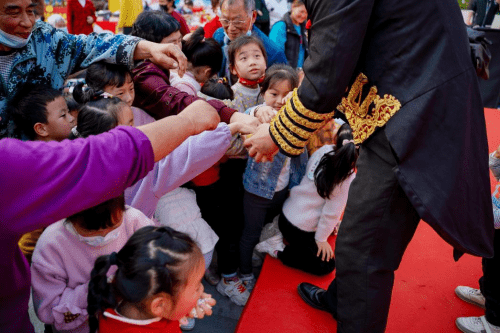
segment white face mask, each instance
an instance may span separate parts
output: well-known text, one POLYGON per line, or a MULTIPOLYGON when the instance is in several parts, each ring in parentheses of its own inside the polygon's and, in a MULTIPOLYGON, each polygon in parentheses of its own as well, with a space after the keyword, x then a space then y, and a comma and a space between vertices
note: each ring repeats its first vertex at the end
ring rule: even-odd
POLYGON ((26 39, 21 38, 17 36, 9 34, 4 31, 0 29, 0 44, 7 46, 7 47, 17 49, 22 48, 27 45, 28 42, 31 36, 31 35, 26 39))
POLYGON ((80 241, 85 243, 91 246, 97 247, 104 246, 114 241, 120 236, 120 232, 121 228, 119 227, 113 230, 104 236, 97 236, 85 237, 79 234, 74 227, 72 223, 66 221, 65 225, 68 230, 72 233, 77 236, 80 241))

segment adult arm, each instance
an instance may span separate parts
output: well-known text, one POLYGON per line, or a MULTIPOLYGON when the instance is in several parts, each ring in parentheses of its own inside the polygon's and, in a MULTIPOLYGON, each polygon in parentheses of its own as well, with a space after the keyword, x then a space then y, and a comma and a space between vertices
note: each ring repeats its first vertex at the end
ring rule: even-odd
POLYGON ((274 43, 281 52, 285 52, 285 44, 287 39, 286 32, 286 25, 284 21, 279 21, 274 24, 271 30, 269 35, 269 39, 274 43))
MULTIPOLYGON (((170 85, 167 74, 154 64, 148 61, 145 61, 133 70, 133 77, 136 94, 134 105, 143 110, 156 119, 159 119, 180 113, 186 107, 196 101, 204 101, 200 98, 180 91, 170 85)), ((229 123, 236 110, 228 107, 221 101, 217 100, 211 100, 206 102, 216 109, 220 116, 222 122, 229 123)))
POLYGON ((338 105, 352 76, 360 54, 373 6, 374 0, 346 0, 332 1, 312 0, 306 2, 307 10, 312 23, 309 39, 309 56, 304 63, 304 70, 305 76, 300 87, 294 91, 292 98, 271 122, 270 126, 261 125, 256 134, 244 142, 249 149, 250 156, 255 156, 256 161, 272 159, 279 146, 282 153, 288 156, 297 156, 302 152, 312 134, 333 116, 332 107, 338 105), (343 66, 331 66, 334 62, 343 66), (269 128, 269 134, 264 132, 269 128))
POLYGON ((143 179, 130 188, 125 192, 127 204, 141 211, 148 216, 152 216, 155 210, 159 199, 164 195, 192 179, 209 168, 222 158, 230 145, 231 139, 231 133, 227 124, 222 123, 213 131, 206 131, 198 135, 191 136, 170 154, 155 164, 154 169, 143 179))
POLYGON ((2 226, 2 234, 6 237, 14 237, 42 227, 117 196, 148 173, 153 167, 154 163, 167 155, 188 137, 216 127, 219 122, 219 118, 212 108, 194 103, 192 107, 186 109, 182 115, 167 118, 138 128, 120 127, 99 135, 71 141, 55 142, 23 142, 12 139, 2 139, 0 146, 0 179, 2 186, 0 197, 0 222, 2 226))

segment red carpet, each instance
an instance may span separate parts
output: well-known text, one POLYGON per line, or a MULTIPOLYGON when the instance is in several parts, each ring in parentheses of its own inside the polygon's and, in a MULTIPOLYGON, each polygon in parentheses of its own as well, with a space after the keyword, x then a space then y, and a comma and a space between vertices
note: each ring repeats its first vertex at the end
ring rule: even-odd
MULTIPOLYGON (((458 316, 477 316, 485 314, 483 310, 460 300, 454 295, 454 290, 457 285, 466 285, 478 287, 478 280, 481 275, 481 263, 479 258, 466 255, 457 262, 453 261, 451 247, 439 238, 435 232, 425 223, 421 223, 406 252, 400 267, 396 274, 391 307, 388 320, 387 331, 391 333, 422 332, 460 332, 453 323, 458 316)), ((295 289, 300 282, 311 282, 326 289, 335 275, 320 278, 285 266, 277 260, 267 256, 257 283, 249 301, 242 314, 236 332, 240 333, 293 332, 297 333, 308 332, 336 332, 336 322, 330 315, 307 306, 300 298, 295 289)), ((485 109, 490 153, 500 144, 500 110, 485 109)))

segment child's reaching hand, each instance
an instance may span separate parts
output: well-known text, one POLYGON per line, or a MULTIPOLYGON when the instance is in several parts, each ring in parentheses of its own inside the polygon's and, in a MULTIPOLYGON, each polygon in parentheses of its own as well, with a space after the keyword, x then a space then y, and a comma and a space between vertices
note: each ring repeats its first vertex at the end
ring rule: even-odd
POLYGON ((496 158, 500 158, 500 146, 498 146, 498 147, 494 153, 494 157, 496 158))
POLYGON ((243 123, 237 122, 235 122, 228 125, 231 133, 231 135, 236 135, 234 134, 239 133, 243 135, 252 134, 256 131, 257 127, 252 124, 243 123))
POLYGON ((319 257, 321 256, 322 257, 322 261, 328 261, 332 259, 333 257, 333 251, 330 244, 326 241, 324 242, 320 242, 316 241, 316 243, 318 247, 318 251, 317 256, 319 257))
POLYGON ((275 115, 275 112, 273 108, 269 106, 258 106, 254 111, 254 116, 262 123, 270 123, 270 122, 275 115))
MULTIPOLYGON (((191 310, 188 317, 202 319, 205 315, 209 316, 212 315, 212 308, 216 303, 215 299, 213 299, 211 295, 206 293, 202 293, 197 303, 196 307, 191 310)), ((187 324, 187 317, 184 317, 179 320, 180 326, 187 324)))

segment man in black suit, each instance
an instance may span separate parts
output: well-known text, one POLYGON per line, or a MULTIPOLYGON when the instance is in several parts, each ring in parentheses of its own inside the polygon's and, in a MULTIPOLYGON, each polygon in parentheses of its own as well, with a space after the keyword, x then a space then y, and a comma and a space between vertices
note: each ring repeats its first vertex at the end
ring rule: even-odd
POLYGON ((493 218, 488 169, 488 151, 484 115, 475 69, 472 64, 465 26, 456 0, 305 0, 312 24, 309 36, 310 54, 304 65, 305 76, 302 84, 270 124, 262 125, 245 143, 257 161, 270 160, 278 150, 290 156, 299 155, 312 133, 332 117, 334 105, 344 113, 354 132, 355 142, 361 146, 356 178, 351 185, 345 215, 338 235, 335 253, 337 268, 336 278, 326 291, 309 284, 299 284, 299 293, 308 304, 331 313, 338 320, 338 332, 383 332, 386 326, 395 272, 421 218, 428 223, 443 239, 453 246, 456 260, 465 252, 478 256, 491 257, 493 253, 493 218))

